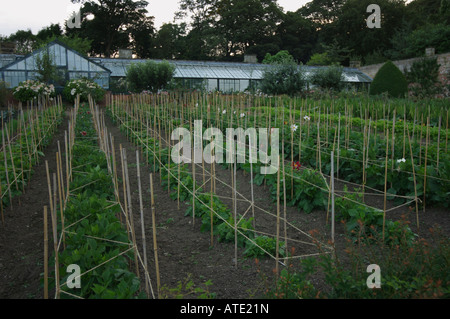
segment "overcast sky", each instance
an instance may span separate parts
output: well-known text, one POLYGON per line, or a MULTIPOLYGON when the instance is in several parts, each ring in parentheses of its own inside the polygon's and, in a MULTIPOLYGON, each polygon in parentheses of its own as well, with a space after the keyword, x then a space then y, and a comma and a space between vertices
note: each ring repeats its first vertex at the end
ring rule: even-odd
MULTIPOLYGON (((8 36, 18 30, 24 30, 31 29, 34 34, 44 27, 48 26, 52 23, 58 23, 63 26, 65 20, 69 17, 71 12, 78 10, 79 5, 72 4, 70 0, 0 0, 0 35, 8 36)), ((155 27, 158 29, 164 23, 173 21, 174 13, 178 8, 178 4, 179 0, 147 0, 149 3, 148 7, 149 15, 154 16, 155 27)), ((306 3, 312 0, 278 0, 279 5, 286 11, 295 11, 306 3)))

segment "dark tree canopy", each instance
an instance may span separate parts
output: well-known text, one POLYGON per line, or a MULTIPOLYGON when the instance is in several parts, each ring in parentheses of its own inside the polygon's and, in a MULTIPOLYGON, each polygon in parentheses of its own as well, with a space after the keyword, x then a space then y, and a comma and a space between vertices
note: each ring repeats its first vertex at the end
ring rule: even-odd
POLYGON ((151 37, 154 32, 153 23, 153 17, 147 16, 147 1, 120 0, 111 0, 81 1, 73 0, 73 2, 84 2, 81 11, 81 28, 67 28, 66 22, 66 31, 69 35, 74 34, 92 40, 91 54, 108 57, 112 57, 120 48, 134 48, 136 53, 144 54, 150 47, 147 37, 151 37), (93 19, 89 19, 88 16, 93 16, 93 19))

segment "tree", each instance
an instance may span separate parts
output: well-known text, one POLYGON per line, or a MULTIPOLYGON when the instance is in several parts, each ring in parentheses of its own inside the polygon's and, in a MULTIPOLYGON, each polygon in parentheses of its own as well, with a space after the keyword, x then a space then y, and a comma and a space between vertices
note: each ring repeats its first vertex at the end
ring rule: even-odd
POLYGON ((135 21, 135 23, 130 29, 130 35, 133 40, 131 46, 134 51, 138 57, 143 58, 148 58, 152 57, 154 45, 154 36, 155 30, 153 26, 153 17, 141 16, 139 21, 135 21))
POLYGON ((72 0, 72 2, 84 2, 80 11, 81 17, 81 28, 66 28, 67 35, 77 35, 82 38, 92 39, 91 54, 110 57, 117 52, 119 48, 136 48, 142 54, 145 49, 149 48, 148 39, 144 35, 152 36, 153 30, 153 17, 146 16, 147 12, 146 8, 148 4, 148 1, 118 0, 106 0, 88 1, 72 0), (94 19, 88 19, 88 16, 94 16, 94 19))
POLYGON ((267 53, 263 61, 261 62, 264 64, 272 64, 295 63, 294 57, 286 50, 282 50, 277 53, 278 54, 272 55, 269 53, 267 53))
POLYGON ((256 53, 261 59, 264 55, 263 51, 268 48, 279 50, 273 43, 273 37, 276 32, 277 25, 281 20, 282 11, 275 0, 180 0, 180 9, 176 17, 179 18, 190 17, 192 21, 186 40, 188 54, 198 59, 209 58, 224 60, 234 60, 246 53, 256 53))
POLYGON ((438 94, 442 92, 443 86, 439 79, 439 70, 440 66, 438 63, 436 58, 423 58, 419 60, 414 62, 408 72, 406 72, 406 79, 410 85, 411 91, 414 96, 418 98, 431 98, 438 94))
POLYGON ((56 63, 55 65, 54 60, 49 51, 48 48, 43 48, 41 52, 36 55, 36 60, 35 60, 37 72, 38 73, 37 80, 44 83, 55 83, 58 79, 58 73, 56 63))
POLYGON ((169 23, 164 23, 161 27, 157 33, 154 40, 154 58, 161 59, 181 59, 185 58, 185 54, 184 49, 187 45, 185 40, 186 34, 186 23, 177 24, 169 23))
POLYGON ((198 60, 204 60, 220 54, 217 53, 218 41, 218 32, 213 26, 216 19, 216 5, 218 0, 180 0, 179 3, 180 4, 179 9, 175 14, 175 20, 180 20, 184 18, 188 18, 192 21, 187 29, 188 33, 185 38, 185 43, 184 54, 187 59, 198 60))
POLYGON ((449 23, 450 11, 450 0, 414 0, 409 3, 406 7, 406 15, 407 19, 411 22, 415 30, 416 29, 428 24, 449 23))
POLYGON ((9 41, 15 42, 16 44, 16 53, 19 54, 25 55, 31 53, 35 44, 36 40, 36 36, 32 33, 31 29, 26 30, 28 31, 23 30, 19 30, 13 34, 12 33, 9 37, 9 41))
POLYGON ((312 55, 310 59, 307 63, 307 65, 312 66, 325 66, 330 65, 332 64, 332 60, 331 60, 326 52, 322 53, 316 53, 312 55))
POLYGON ((284 60, 273 63, 264 71, 263 78, 261 82, 261 89, 265 94, 281 95, 286 94, 292 96, 294 96, 302 93, 306 85, 306 81, 303 67, 298 65, 291 58, 287 58, 284 60))
POLYGON ((331 66, 325 67, 321 67, 316 69, 310 79, 311 83, 323 89, 328 90, 338 91, 342 88, 343 74, 343 67, 335 64, 331 66))
POLYGON ((318 35, 313 23, 301 15, 297 12, 288 12, 282 16, 281 23, 277 26, 277 30, 274 39, 279 41, 279 47, 290 52, 294 59, 303 63, 306 63, 309 59, 313 51, 317 44, 318 35))
POLYGON ((405 51, 405 55, 408 57, 412 57, 423 56, 425 53, 425 49, 431 47, 435 48, 436 53, 444 53, 450 51, 450 25, 444 24, 429 24, 418 29, 414 31, 407 37, 408 45, 405 51))
POLYGON ((62 30, 60 25, 58 24, 54 24, 52 23, 51 25, 43 28, 36 34, 36 38, 38 42, 43 42, 50 38, 54 38, 61 37, 63 34, 63 30, 62 30))
POLYGON ((366 19, 370 16, 366 11, 368 6, 373 3, 373 0, 347 0, 343 5, 336 20, 327 28, 327 36, 324 42, 330 45, 333 41, 337 41, 341 47, 352 50, 352 54, 363 57, 378 50, 384 51, 391 48, 391 39, 393 35, 401 26, 405 17, 406 9, 405 0, 378 0, 376 3, 381 7, 381 28, 368 28, 366 19))
POLYGON ((341 12, 341 10, 346 0, 312 0, 299 9, 297 12, 314 23, 316 28, 320 29, 329 24, 335 22, 338 18, 341 12))
POLYGON ((143 91, 150 91, 155 93, 164 88, 165 88, 172 79, 175 71, 175 66, 165 61, 159 63, 152 61, 145 61, 147 62, 129 65, 126 76, 129 90, 133 92, 140 93, 143 91))
POLYGON ((390 61, 387 61, 378 71, 370 87, 370 95, 377 95, 382 94, 387 92, 389 96, 394 97, 404 97, 408 91, 408 87, 407 82, 403 73, 399 70, 397 66, 390 61))
POLYGON ((223 53, 226 59, 239 55, 244 55, 248 48, 255 46, 265 42, 266 38, 271 38, 276 31, 277 25, 281 20, 282 11, 275 0, 218 0, 216 6, 217 22, 213 24, 222 38, 221 44, 223 53))

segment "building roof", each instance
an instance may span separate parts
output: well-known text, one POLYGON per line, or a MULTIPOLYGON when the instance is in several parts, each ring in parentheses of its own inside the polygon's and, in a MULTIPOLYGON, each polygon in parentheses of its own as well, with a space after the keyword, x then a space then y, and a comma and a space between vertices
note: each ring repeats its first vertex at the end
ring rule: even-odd
MULTIPOLYGON (((168 60, 168 62, 176 66, 174 78, 210 79, 230 79, 253 80, 259 80, 263 78, 264 71, 271 65, 249 63, 223 62, 201 61, 168 60)), ((112 77, 126 77, 127 69, 131 64, 139 63, 143 63, 149 60, 144 59, 130 59, 94 58, 90 59, 110 69, 112 77)), ((371 78, 356 68, 343 68, 344 82, 361 83, 368 83, 373 82, 371 78)), ((307 75, 322 67, 305 66, 307 75)), ((151 60, 158 63, 164 61, 155 59, 151 60)))
POLYGON ((63 43, 57 40, 54 40, 46 45, 45 47, 38 49, 27 55, 21 57, 17 55, 15 60, 10 59, 11 62, 5 64, 0 67, 0 71, 36 71, 36 58, 39 53, 46 49, 50 51, 55 61, 54 61, 58 67, 66 67, 68 71, 83 72, 104 72, 111 73, 111 71, 104 67, 104 66, 81 54, 67 46, 63 43))

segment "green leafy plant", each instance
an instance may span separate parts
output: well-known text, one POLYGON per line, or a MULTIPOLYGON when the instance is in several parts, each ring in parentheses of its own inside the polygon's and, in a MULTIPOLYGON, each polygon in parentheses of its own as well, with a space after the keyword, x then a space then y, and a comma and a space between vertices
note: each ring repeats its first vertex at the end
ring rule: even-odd
POLYGON ((370 87, 370 95, 378 95, 387 92, 389 96, 396 97, 404 97, 407 93, 408 89, 407 86, 407 82, 405 77, 395 64, 388 60, 379 70, 376 75, 370 87))
MULTIPOLYGON (((277 255, 276 254, 276 238, 265 236, 257 236, 254 238, 254 242, 250 242, 247 246, 246 250, 244 252, 245 257, 249 258, 268 257, 267 252, 273 256, 277 255)), ((286 257, 285 242, 283 241, 279 241, 279 257, 286 257)))
POLYGON ((21 82, 18 86, 13 89, 13 94, 15 98, 22 102, 32 101, 30 100, 36 99, 40 96, 46 96, 52 98, 55 94, 55 89, 52 84, 48 85, 39 81, 35 80, 26 80, 28 81, 21 82))
POLYGON ((80 101, 84 102, 88 101, 89 94, 95 101, 99 102, 103 99, 105 92, 103 88, 98 84, 92 80, 85 78, 80 78, 82 79, 77 79, 69 81, 65 86, 63 90, 63 94, 67 100, 72 101, 76 98, 77 95, 80 95, 80 101))

